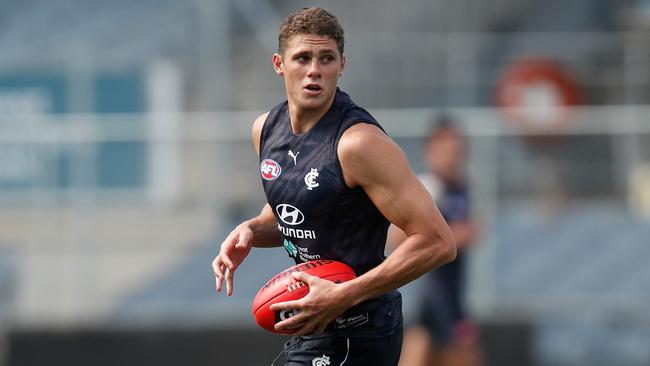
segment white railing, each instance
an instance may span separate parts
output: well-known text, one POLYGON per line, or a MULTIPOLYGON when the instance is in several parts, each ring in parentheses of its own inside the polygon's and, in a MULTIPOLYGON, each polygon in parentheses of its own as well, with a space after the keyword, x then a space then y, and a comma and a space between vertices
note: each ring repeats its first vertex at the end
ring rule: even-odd
MULTIPOLYGON (((0 119, 0 151, 9 147, 32 157, 47 159, 65 150, 73 163, 69 164, 70 184, 64 188, 47 185, 56 181, 55 172, 45 164, 35 165, 43 169, 33 187, 0 189, 0 245, 11 249, 15 263, 14 289, 8 318, 20 323, 101 322, 109 317, 122 300, 170 270, 176 268, 197 248, 217 242, 231 225, 235 211, 251 216, 264 202, 257 173, 257 162, 250 140, 249 126, 259 112, 178 114, 179 135, 148 135, 148 128, 159 116, 152 115, 107 117, 79 115, 51 118, 44 116, 16 116, 0 119), (174 182, 162 182, 148 177, 140 187, 100 188, 93 176, 101 168, 92 158, 100 145, 108 142, 136 142, 144 144, 147 152, 160 151, 161 147, 174 154, 176 175, 163 175, 174 182), (171 195, 155 196, 157 185, 170 185, 176 188, 171 195), (15 122, 22 126, 14 131, 10 128, 15 122)), ((533 157, 526 151, 525 131, 503 121, 501 112, 486 107, 445 110, 459 120, 470 138, 471 148, 469 175, 474 191, 476 212, 486 228, 483 240, 472 256, 470 299, 474 310, 483 316, 494 316, 502 309, 516 308, 523 313, 574 311, 577 305, 586 299, 597 302, 604 311, 619 306, 642 310, 649 295, 621 298, 605 293, 534 294, 504 293, 500 290, 496 255, 502 243, 490 229, 513 202, 528 208, 535 205, 535 198, 508 194, 503 179, 503 146, 514 140, 521 155, 508 157, 522 165, 530 165, 533 157)), ((650 106, 612 106, 575 109, 573 120, 565 130, 553 133, 574 137, 599 136, 607 138, 608 161, 597 162, 612 167, 614 187, 602 196, 580 198, 580 202, 619 202, 625 206, 634 189, 647 189, 648 181, 636 182, 638 188, 628 184, 635 168, 643 166, 650 158, 647 147, 650 136, 650 106)), ((421 166, 419 154, 421 139, 428 132, 430 118, 437 112, 429 109, 370 110, 407 152, 416 169, 421 166)), ((183 298, 183 306, 197 305, 196 316, 210 316, 211 300, 183 298)), ((240 313, 219 313, 224 317, 249 317, 245 309, 240 313)), ((157 157, 145 153, 145 171, 157 157)), ((515 184, 520 191, 534 188, 520 182, 515 184)), ((209 278, 209 258, 205 258, 206 274, 209 278)), ((584 176, 584 184, 589 184, 590 176, 584 176)), ((279 268, 287 263, 280 262, 274 265, 279 268)))

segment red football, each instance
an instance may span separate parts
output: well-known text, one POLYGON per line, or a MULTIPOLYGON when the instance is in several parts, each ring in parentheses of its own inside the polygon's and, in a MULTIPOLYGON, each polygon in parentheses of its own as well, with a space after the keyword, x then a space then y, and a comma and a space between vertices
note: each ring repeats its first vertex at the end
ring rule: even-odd
POLYGON ((274 329, 275 324, 294 315, 292 311, 271 311, 269 308, 272 304, 299 299, 308 294, 309 290, 308 285, 300 281, 296 281, 291 275, 292 272, 305 272, 311 275, 337 283, 345 282, 357 277, 351 267, 343 263, 331 260, 314 260, 293 266, 284 270, 269 280, 258 292, 253 301, 252 312, 258 324, 263 328, 274 333, 292 333, 289 331, 279 332, 274 329))

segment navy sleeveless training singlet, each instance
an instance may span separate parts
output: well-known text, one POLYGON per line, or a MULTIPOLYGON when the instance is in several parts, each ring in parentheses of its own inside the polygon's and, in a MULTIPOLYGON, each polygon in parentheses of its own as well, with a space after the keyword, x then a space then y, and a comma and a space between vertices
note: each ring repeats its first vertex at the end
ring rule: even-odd
MULTIPOLYGON (((375 206, 361 187, 349 188, 345 182, 337 153, 337 148, 340 137, 348 128, 358 123, 367 123, 380 127, 377 121, 366 111, 354 103, 347 94, 337 89, 332 106, 315 126, 304 134, 294 134, 291 127, 287 101, 281 103, 269 112, 262 131, 260 145, 260 171, 267 200, 275 215, 285 248, 296 263, 319 259, 326 259, 344 262, 353 268, 358 277, 380 264, 385 259, 384 252, 389 222, 375 206)), ((400 298, 399 292, 392 291, 379 297, 364 302, 350 309, 327 329, 331 331, 351 333, 381 332, 401 325, 401 311, 395 309, 394 301, 400 298)))

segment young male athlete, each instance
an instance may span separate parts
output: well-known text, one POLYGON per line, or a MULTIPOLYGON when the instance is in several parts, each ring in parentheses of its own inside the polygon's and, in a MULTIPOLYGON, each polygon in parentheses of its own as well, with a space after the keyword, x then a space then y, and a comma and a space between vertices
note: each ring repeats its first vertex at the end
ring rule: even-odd
POLYGON ((412 172, 403 153, 368 112, 354 104, 348 95, 336 87, 345 67, 343 30, 334 16, 320 8, 305 8, 288 16, 280 28, 278 52, 272 57, 275 72, 284 78, 287 100, 255 120, 252 130, 252 139, 260 158, 260 172, 267 202, 259 215, 238 225, 226 239, 212 265, 215 272, 217 291, 221 291, 225 279, 227 295, 232 294, 234 273, 252 247, 284 246, 296 263, 321 258, 344 262, 354 269, 358 277, 348 282, 338 284, 299 272, 293 274, 294 278, 309 285, 310 291, 303 299, 273 305, 272 311, 295 310, 296 315, 278 323, 275 329, 292 331, 294 336, 285 348, 286 365, 392 365, 397 365, 402 341, 401 297, 396 289, 423 274, 455 258, 456 250, 451 232, 426 190, 412 172), (406 240, 387 258, 383 257, 388 226, 392 222, 406 233, 406 240))

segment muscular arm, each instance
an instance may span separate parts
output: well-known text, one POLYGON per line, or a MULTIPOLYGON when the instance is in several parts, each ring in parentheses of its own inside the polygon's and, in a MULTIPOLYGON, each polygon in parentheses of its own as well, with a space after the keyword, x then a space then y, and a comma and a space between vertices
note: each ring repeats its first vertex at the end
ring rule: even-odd
POLYGON ((350 187, 361 186, 385 217, 404 232, 406 237, 403 241, 382 264, 354 280, 340 285, 347 298, 354 300, 351 306, 389 291, 398 288, 431 270, 454 259, 456 254, 456 247, 450 230, 428 193, 411 170, 404 154, 399 147, 378 128, 367 124, 358 124, 346 131, 340 141, 338 151, 346 182, 350 187))
MULTIPOLYGON (((461 251, 470 247, 475 244, 475 241, 479 234, 479 225, 474 221, 470 219, 462 221, 457 221, 448 223, 454 238, 458 250, 461 251)), ((403 231, 394 225, 391 225, 388 232, 387 245, 391 251, 396 249, 407 237, 403 231)))
POLYGON ((351 187, 362 187, 373 202, 386 218, 404 231, 406 237, 402 244, 380 265, 353 280, 338 285, 301 272, 292 273, 293 278, 307 283, 310 288, 309 294, 302 299, 271 305, 273 311, 293 309, 301 310, 299 314, 275 325, 278 330, 297 329, 294 335, 302 335, 311 331, 322 332, 331 320, 356 304, 400 287, 427 272, 455 258, 456 248, 449 228, 426 190, 412 172, 401 149, 378 128, 368 124, 358 124, 347 130, 339 141, 338 152, 346 183, 351 187))

